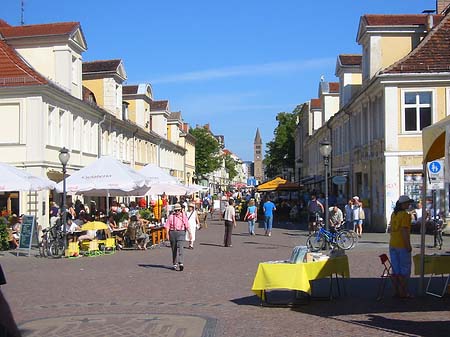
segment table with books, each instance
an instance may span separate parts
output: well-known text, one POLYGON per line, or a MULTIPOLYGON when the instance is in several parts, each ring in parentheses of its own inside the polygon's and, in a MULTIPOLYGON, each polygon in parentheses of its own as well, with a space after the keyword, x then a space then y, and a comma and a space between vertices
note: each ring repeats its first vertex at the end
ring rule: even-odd
POLYGON ((318 258, 316 261, 306 262, 292 263, 288 261, 272 261, 260 263, 253 283, 252 290, 261 300, 261 304, 268 303, 266 291, 269 290, 281 289, 294 290, 297 292, 302 292, 310 296, 312 295, 312 281, 326 278, 330 278, 330 291, 327 298, 331 299, 333 294, 332 287, 334 275, 338 286, 339 294, 340 290, 338 275, 344 278, 349 278, 350 274, 349 270, 348 257, 344 254, 343 256, 318 258))

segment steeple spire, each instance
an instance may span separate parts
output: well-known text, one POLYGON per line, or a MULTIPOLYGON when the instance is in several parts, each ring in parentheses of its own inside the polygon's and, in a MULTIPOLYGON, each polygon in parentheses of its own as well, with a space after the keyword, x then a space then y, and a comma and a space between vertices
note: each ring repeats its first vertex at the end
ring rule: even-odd
POLYGON ((261 136, 260 135, 259 128, 257 128, 255 137, 254 142, 254 144, 262 144, 261 136))

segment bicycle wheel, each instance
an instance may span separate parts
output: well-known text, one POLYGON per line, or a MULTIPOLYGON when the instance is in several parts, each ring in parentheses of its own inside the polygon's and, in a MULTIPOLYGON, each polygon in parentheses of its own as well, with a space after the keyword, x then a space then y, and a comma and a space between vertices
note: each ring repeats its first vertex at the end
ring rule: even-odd
POLYGON ((359 240, 359 236, 358 235, 355 231, 351 230, 344 230, 352 237, 353 241, 353 244, 351 248, 350 249, 354 248, 357 244, 359 240))
POLYGON ((39 244, 39 252, 40 256, 45 258, 48 257, 48 245, 46 239, 45 241, 41 241, 39 244))
POLYGON ((64 254, 64 242, 62 239, 58 239, 53 241, 52 241, 49 246, 49 255, 53 257, 54 258, 59 258, 63 256, 64 254))
POLYGON ((307 246, 312 250, 310 251, 316 252, 320 250, 324 247, 326 240, 326 239, 323 234, 317 233, 313 233, 309 235, 306 244, 307 242, 307 246))
POLYGON ((346 231, 341 231, 338 235, 336 241, 337 244, 340 249, 347 250, 351 249, 354 245, 354 240, 352 235, 346 231))

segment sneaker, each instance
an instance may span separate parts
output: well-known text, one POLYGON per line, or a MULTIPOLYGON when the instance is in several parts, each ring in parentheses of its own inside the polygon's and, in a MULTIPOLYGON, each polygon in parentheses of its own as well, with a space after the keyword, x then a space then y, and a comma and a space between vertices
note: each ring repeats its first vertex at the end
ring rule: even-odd
POLYGON ((271 232, 270 233, 269 231, 268 236, 271 237, 271 232))
POLYGON ((180 263, 179 266, 179 271, 183 271, 184 269, 184 265, 180 263))
POLYGON ((177 270, 178 266, 177 264, 174 264, 172 268, 173 270, 177 270))
POLYGON ((255 232, 251 232, 251 235, 255 236, 255 232))

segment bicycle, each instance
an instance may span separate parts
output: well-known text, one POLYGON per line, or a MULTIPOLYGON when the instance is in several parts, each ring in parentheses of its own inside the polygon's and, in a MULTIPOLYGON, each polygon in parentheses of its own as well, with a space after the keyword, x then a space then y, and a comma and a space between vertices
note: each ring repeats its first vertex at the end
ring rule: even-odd
POLYGON ((348 250, 354 247, 355 241, 352 235, 348 231, 344 229, 336 231, 328 231, 322 226, 320 226, 318 231, 313 233, 308 236, 306 244, 312 251, 316 252, 324 248, 326 243, 328 243, 332 249, 336 246, 344 250, 348 250))
POLYGON ((42 230, 43 233, 41 237, 41 241, 39 243, 39 252, 42 257, 50 257, 59 258, 63 256, 64 254, 65 239, 63 231, 60 228, 60 223, 53 226, 42 230))

